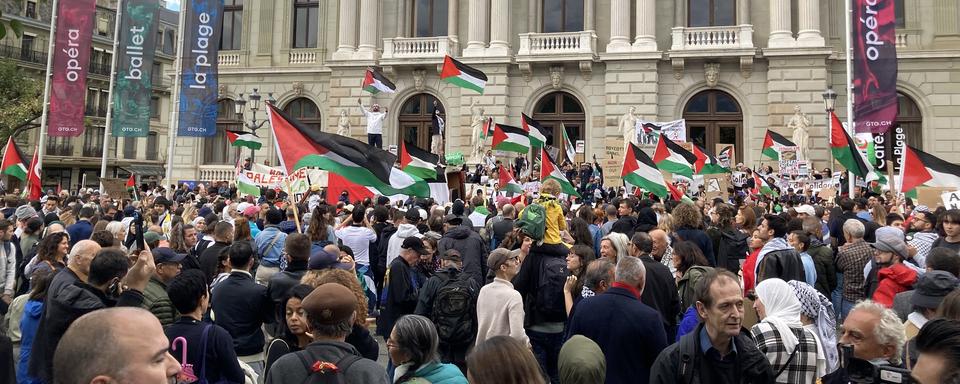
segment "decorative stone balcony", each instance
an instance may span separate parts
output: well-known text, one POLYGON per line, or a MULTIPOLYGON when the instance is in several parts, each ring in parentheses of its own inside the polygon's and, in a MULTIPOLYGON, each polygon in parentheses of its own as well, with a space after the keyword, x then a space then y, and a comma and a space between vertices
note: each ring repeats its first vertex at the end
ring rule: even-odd
POLYGON ((408 37, 387 38, 383 39, 383 53, 381 57, 381 64, 394 65, 406 63, 415 63, 419 64, 428 63, 442 63, 443 59, 446 55, 457 56, 457 41, 447 36, 441 36, 437 37, 408 37))
POLYGON ((316 49, 299 49, 289 51, 289 64, 293 65, 312 64, 317 64, 318 52, 316 49))
POLYGON ((548 33, 525 33, 519 34, 520 45, 517 55, 517 61, 543 61, 547 62, 567 60, 571 61, 586 60, 593 60, 597 58, 597 35, 592 31, 548 33))
POLYGON ((228 67, 239 66, 241 62, 241 54, 238 52, 222 52, 218 54, 218 65, 221 67, 228 67))
POLYGON ((702 27, 673 27, 672 32, 671 56, 676 52, 693 51, 699 56, 703 51, 709 51, 728 52, 727 56, 738 55, 745 50, 753 52, 755 48, 752 40, 753 36, 753 30, 752 25, 740 25, 736 26, 702 27))
POLYGON ((201 165, 199 169, 199 181, 209 182, 214 181, 233 181, 236 176, 236 168, 231 165, 201 165))

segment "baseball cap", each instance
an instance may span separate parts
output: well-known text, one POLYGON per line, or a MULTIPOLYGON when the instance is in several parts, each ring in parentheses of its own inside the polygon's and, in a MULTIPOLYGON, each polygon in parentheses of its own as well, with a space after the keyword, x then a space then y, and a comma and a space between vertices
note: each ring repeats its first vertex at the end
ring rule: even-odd
POLYGON ((255 205, 251 205, 251 206, 245 208, 241 213, 245 216, 255 216, 259 213, 260 209, 259 207, 255 205))
POLYGON ((308 261, 308 269, 313 270, 336 269, 350 270, 352 265, 345 263, 340 263, 338 255, 333 254, 321 248, 317 248, 312 251, 308 261))
POLYGON ((154 262, 158 265, 164 263, 180 263, 185 258, 186 254, 180 254, 176 253, 173 249, 166 247, 153 248, 152 253, 154 258, 154 262))
POLYGON ((348 288, 342 285, 335 283, 327 283, 319 286, 303 299, 302 306, 311 322, 327 325, 332 325, 341 323, 350 319, 356 310, 357 304, 357 299, 353 292, 348 288))
POLYGON ((424 247, 423 242, 420 238, 414 237, 408 237, 404 239, 404 240, 401 246, 402 249, 411 249, 417 252, 422 255, 427 253, 424 247))
POLYGON ((421 216, 418 209, 414 207, 410 207, 412 208, 407 209, 404 216, 406 220, 410 221, 415 222, 419 221, 421 218, 421 216))
POLYGON ((950 273, 945 271, 934 270, 926 273, 919 279, 916 285, 915 291, 911 298, 911 304, 918 307, 927 308, 937 308, 943 300, 945 296, 958 287, 958 279, 950 273))
POLYGON ((246 202, 242 202, 238 204, 237 204, 236 208, 237 212, 241 213, 249 207, 253 205, 251 204, 246 202))
POLYGON ((869 243, 871 247, 883 251, 896 253, 905 259, 908 258, 909 254, 904 238, 903 232, 899 229, 893 227, 883 226, 885 227, 878 228, 875 233, 875 242, 869 243))
POLYGON ((508 260, 513 257, 513 252, 504 248, 497 248, 489 254, 487 261, 487 265, 490 270, 495 272, 499 270, 500 266, 504 264, 508 260))
POLYGON ((814 216, 816 215, 815 210, 813 206, 807 204, 803 204, 795 208, 795 211, 799 214, 801 213, 806 214, 810 216, 814 216))
POLYGON ((159 241, 162 239, 162 235, 156 232, 151 231, 147 231, 143 233, 144 242, 147 244, 159 241))

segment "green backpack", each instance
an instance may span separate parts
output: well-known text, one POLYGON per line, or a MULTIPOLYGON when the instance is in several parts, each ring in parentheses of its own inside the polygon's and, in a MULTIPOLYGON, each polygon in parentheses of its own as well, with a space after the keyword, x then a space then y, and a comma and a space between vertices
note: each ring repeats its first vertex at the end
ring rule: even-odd
POLYGON ((543 239, 545 234, 546 220, 546 209, 540 204, 536 203, 532 203, 525 208, 520 214, 515 225, 518 228, 526 235, 532 238, 536 242, 541 242, 543 239))

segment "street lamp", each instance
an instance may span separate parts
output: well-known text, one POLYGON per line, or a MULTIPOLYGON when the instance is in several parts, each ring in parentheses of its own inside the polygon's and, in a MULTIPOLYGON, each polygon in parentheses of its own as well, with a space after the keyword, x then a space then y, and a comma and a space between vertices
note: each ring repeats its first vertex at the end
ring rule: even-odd
POLYGON ((822 97, 826 113, 826 124, 828 141, 831 145, 828 145, 828 156, 831 160, 830 162, 831 166, 831 177, 833 176, 834 166, 834 162, 832 159, 832 114, 834 112, 836 100, 838 96, 836 92, 832 88, 832 86, 828 86, 828 88, 822 93, 822 97))
MULTIPOLYGON (((262 96, 258 93, 258 88, 253 88, 253 91, 245 97, 243 93, 241 93, 235 102, 235 112, 243 123, 244 127, 252 132, 254 136, 258 136, 256 131, 264 125, 267 121, 266 119, 259 121, 257 119, 257 112, 260 108, 260 104, 262 96), (248 104, 251 115, 249 122, 243 122, 245 109, 248 104)), ((275 102, 272 92, 268 92, 267 103, 272 104, 275 102)), ((254 150, 251 149, 251 163, 254 159, 254 150)))

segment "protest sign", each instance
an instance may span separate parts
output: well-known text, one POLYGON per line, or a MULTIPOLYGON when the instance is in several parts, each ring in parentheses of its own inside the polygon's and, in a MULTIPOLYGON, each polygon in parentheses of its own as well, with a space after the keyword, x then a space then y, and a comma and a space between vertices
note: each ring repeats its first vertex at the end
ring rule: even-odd
POLYGON ((655 147, 658 143, 661 135, 665 136, 676 142, 681 142, 686 141, 686 127, 684 119, 666 122, 653 122, 638 119, 636 124, 637 142, 641 147, 655 147))
POLYGON ((738 188, 743 187, 747 183, 748 177, 746 173, 738 171, 731 172, 731 181, 734 186, 738 188))
POLYGON ((615 159, 608 159, 600 160, 600 164, 603 169, 603 178, 604 188, 623 186, 623 181, 621 176, 621 172, 623 163, 623 157, 615 159))
POLYGON ((619 161, 622 161, 624 157, 624 152, 626 143, 622 139, 618 138, 613 139, 609 138, 604 141, 604 158, 609 159, 615 159, 619 161))
POLYGON ((922 186, 916 187, 917 193, 917 198, 914 202, 918 205, 925 205, 931 208, 931 210, 940 205, 943 204, 942 196, 944 193, 953 191, 956 187, 933 187, 922 186))
POLYGON ((104 187, 104 192, 108 194, 109 197, 118 199, 127 198, 130 196, 127 190, 126 183, 127 179, 123 178, 101 178, 100 180, 104 187))
POLYGON ((715 146, 715 155, 719 163, 719 165, 725 168, 732 169, 736 162, 735 149, 735 145, 729 144, 717 143, 715 146))
POLYGON ((795 176, 799 174, 799 161, 797 158, 797 153, 798 147, 794 146, 781 146, 779 152, 780 152, 779 165, 779 173, 782 175, 788 175, 795 176))
POLYGON ((728 197, 728 189, 730 185, 730 182, 726 174, 711 174, 707 175, 704 175, 705 194, 704 196, 706 200, 711 200, 717 197, 720 197, 727 201, 728 197))
POLYGON ((952 209, 960 209, 960 190, 956 191, 948 192, 941 194, 941 200, 945 208, 949 210, 952 209))

